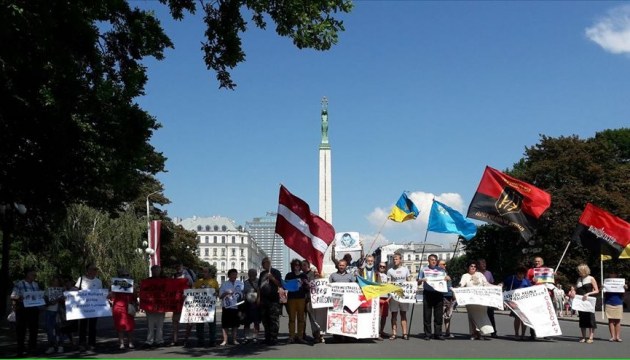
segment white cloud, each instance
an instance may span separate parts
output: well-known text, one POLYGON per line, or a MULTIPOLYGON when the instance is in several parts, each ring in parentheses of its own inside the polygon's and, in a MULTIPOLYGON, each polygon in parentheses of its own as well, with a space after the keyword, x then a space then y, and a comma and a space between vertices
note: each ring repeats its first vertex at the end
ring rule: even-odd
MULTIPOLYGON (((462 196, 456 193, 443 193, 439 195, 418 191, 409 193, 408 196, 414 203, 420 212, 419 216, 416 220, 412 220, 401 223, 386 220, 394 203, 384 207, 378 207, 366 216, 368 220, 375 228, 375 232, 373 235, 361 234, 362 239, 370 238, 370 242, 381 229, 378 242, 381 246, 389 243, 416 242, 422 242, 424 239, 433 198, 461 212, 465 215, 464 210, 464 204, 462 196), (387 232, 388 238, 382 233, 387 232)), ((431 243, 446 244, 457 240, 457 236, 452 234, 439 234, 429 233, 427 241, 431 243)), ((364 240, 364 246, 370 247, 366 245, 364 240)))
POLYGON ((607 15, 601 18, 592 26, 585 30, 586 36, 591 40, 599 45, 605 50, 614 54, 630 54, 630 5, 626 5, 610 9, 607 15))

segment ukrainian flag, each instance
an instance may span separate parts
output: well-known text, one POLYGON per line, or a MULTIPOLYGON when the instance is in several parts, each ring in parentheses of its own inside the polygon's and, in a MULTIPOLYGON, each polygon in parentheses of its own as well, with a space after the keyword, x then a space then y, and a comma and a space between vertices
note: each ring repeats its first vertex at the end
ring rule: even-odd
POLYGON ((415 219, 419 215, 419 211, 413 202, 408 198, 406 193, 403 192, 397 202, 392 208, 391 212, 388 218, 396 222, 402 222, 415 219))
POLYGON ((403 289, 399 286, 394 284, 388 283, 376 283, 368 280, 360 276, 357 276, 358 283, 367 301, 385 294, 396 292, 403 294, 403 289))

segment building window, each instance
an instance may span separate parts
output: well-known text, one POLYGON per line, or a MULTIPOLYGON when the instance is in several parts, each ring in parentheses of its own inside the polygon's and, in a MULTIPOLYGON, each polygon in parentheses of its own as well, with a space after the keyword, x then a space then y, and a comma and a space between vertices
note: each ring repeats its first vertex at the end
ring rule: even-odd
POLYGON ((407 259, 409 262, 411 259, 411 254, 408 254, 407 259))
POLYGON ((235 262, 231 262, 231 269, 235 269, 235 262))
POLYGON ((208 243, 209 241, 209 236, 205 236, 205 243, 208 243))
POLYGON ((197 226, 197 231, 202 231, 202 226, 200 225, 197 226))
POLYGON ((224 236, 221 237, 221 242, 224 243, 226 242, 226 237, 224 236))
POLYGON ((232 242, 235 243, 236 243, 236 237, 234 236, 232 236, 232 242))
POLYGON ((223 230, 221 231, 227 231, 227 228, 224 224, 221 229, 223 230))
POLYGON ((221 278, 221 283, 225 282, 225 276, 222 275, 221 278))
POLYGON ((244 271, 245 269, 245 264, 246 263, 242 262, 240 264, 241 266, 240 267, 241 271, 244 271))
POLYGON ((222 256, 225 256, 225 249, 221 249, 221 252, 222 256))
POLYGON ((217 225, 214 226, 214 231, 218 231, 219 229, 217 225))
MULTIPOLYGON (((213 250, 213 256, 217 256, 217 250, 215 247, 213 250)), ((215 262, 215 266, 216 268, 216 264, 215 262)))
POLYGON ((421 266, 420 265, 416 265, 416 272, 418 272, 419 273, 421 269, 421 266))
POLYGON ((231 250, 231 254, 232 256, 236 256, 236 249, 232 248, 231 250))
POLYGON ((205 228, 206 231, 210 231, 210 229, 211 229, 209 225, 206 225, 205 228))
POLYGON ((226 266, 224 261, 223 263, 222 261, 221 266, 221 271, 225 272, 225 266, 226 266))
POLYGON ((213 243, 217 243, 217 236, 213 236, 213 243))
POLYGON ((415 256, 415 260, 418 261, 420 260, 420 256, 416 254, 415 256))
POLYGON ((205 250, 204 253, 205 256, 209 256, 209 249, 207 248, 203 249, 205 250))
POLYGON ((197 236, 196 238, 198 242, 200 242, 201 236, 197 236))
POLYGON ((243 257, 244 255, 244 249, 240 249, 240 256, 243 257))

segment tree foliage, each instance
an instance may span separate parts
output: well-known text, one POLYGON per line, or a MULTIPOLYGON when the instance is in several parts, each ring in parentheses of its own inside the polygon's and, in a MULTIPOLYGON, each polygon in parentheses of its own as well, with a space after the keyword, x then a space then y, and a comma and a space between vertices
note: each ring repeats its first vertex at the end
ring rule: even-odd
MULTIPOLYGON (((521 239, 511 230, 489 225, 481 226, 477 236, 465 246, 468 254, 476 258, 483 257, 488 260, 488 266, 503 276, 511 273, 519 261, 530 265, 534 254, 544 257, 545 265, 555 268, 572 236, 584 207, 588 201, 627 221, 630 219, 630 128, 606 130, 598 133, 593 138, 583 139, 573 136, 555 138, 541 135, 539 144, 526 148, 525 155, 508 173, 513 176, 536 186, 550 193, 552 197, 552 205, 541 217, 535 234, 528 243, 521 239), (534 253, 535 248, 542 251, 534 253)), ((558 277, 562 281, 574 282, 577 276, 575 268, 580 263, 587 263, 595 274, 600 274, 599 254, 593 254, 576 243, 571 243, 561 264, 558 277)), ((630 269, 630 262, 625 259, 612 262, 605 262, 605 272, 614 268, 621 273, 630 269)))

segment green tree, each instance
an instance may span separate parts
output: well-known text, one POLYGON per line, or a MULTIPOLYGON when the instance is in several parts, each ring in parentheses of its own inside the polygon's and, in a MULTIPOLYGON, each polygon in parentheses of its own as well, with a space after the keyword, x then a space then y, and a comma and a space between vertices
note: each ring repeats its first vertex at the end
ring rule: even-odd
MULTIPOLYGON (((561 281, 574 282, 577 276, 575 268, 580 262, 588 263, 595 275, 600 274, 599 254, 593 254, 576 243, 569 244, 579 218, 587 202, 592 203, 627 221, 630 217, 630 129, 623 128, 603 131, 588 139, 581 139, 576 136, 554 138, 542 135, 539 143, 525 149, 525 156, 508 173, 517 178, 530 183, 550 193, 552 197, 552 203, 549 209, 542 215, 534 235, 528 243, 517 237, 512 230, 487 225, 481 227, 476 238, 467 245, 466 249, 473 257, 486 257, 489 265, 506 275, 517 262, 529 263, 534 255, 541 255, 545 260, 545 264, 555 268, 565 248, 570 244, 559 269, 559 277, 561 281)), ((605 271, 614 268, 622 273, 630 269, 630 262, 626 260, 605 262, 605 271)))
MULTIPOLYGON (((9 270, 13 233, 34 252, 43 248, 47 235, 64 217, 67 208, 76 203, 113 213, 121 211, 128 202, 141 196, 142 187, 164 168, 165 157, 154 149, 148 140, 159 127, 157 120, 135 103, 134 99, 143 93, 147 78, 143 61, 146 57, 163 58, 164 49, 173 46, 152 12, 130 7, 126 0, 81 0, 66 2, 39 0, 0 0, 0 43, 11 46, 0 46, 0 206, 2 241, 2 263, 0 271, 0 294, 6 294, 11 283, 9 270), (12 210, 14 204, 24 204, 28 210, 23 217, 12 210)), ((235 88, 228 71, 246 58, 241 46, 240 34, 247 29, 240 10, 249 10, 255 25, 264 29, 267 17, 276 23, 276 32, 282 36, 289 36, 299 48, 327 49, 337 41, 337 35, 344 25, 330 14, 350 11, 351 3, 346 0, 275 1, 271 0, 222 0, 218 1, 162 0, 170 9, 174 19, 183 19, 185 12, 194 13, 198 6, 203 9, 207 40, 202 47, 204 59, 209 69, 215 70, 221 87, 235 88)), ((4 308, 6 299, 0 295, 0 308, 4 308)))

